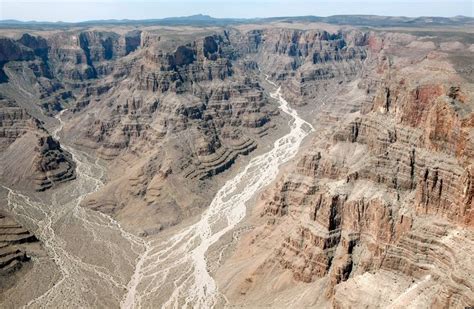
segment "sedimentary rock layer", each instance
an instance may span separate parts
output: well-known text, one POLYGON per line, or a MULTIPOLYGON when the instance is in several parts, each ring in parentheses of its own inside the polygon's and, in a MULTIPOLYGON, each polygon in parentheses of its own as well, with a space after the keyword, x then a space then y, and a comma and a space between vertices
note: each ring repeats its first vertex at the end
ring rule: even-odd
MULTIPOLYGON (((364 35, 349 35, 364 52, 345 60, 337 56, 317 57, 293 68, 270 66, 283 87, 292 88, 299 76, 280 74, 281 70, 297 72, 305 65, 307 71, 326 61, 335 66, 342 61, 364 60, 348 83, 341 83, 344 94, 324 102, 324 107, 308 93, 299 95, 302 102, 320 110, 314 125, 321 131, 295 165, 282 175, 275 185, 262 195, 253 220, 257 227, 245 237, 228 263, 243 274, 234 276, 232 282, 222 281, 228 295, 238 304, 249 304, 245 300, 261 298, 263 305, 277 305, 269 295, 273 293, 284 299, 286 291, 292 289, 284 282, 292 282, 303 289, 306 284, 323 293, 324 297, 305 295, 297 303, 302 306, 363 307, 405 306, 464 307, 474 302, 472 270, 472 263, 465 263, 472 251, 473 231, 473 200, 472 159, 473 103, 472 86, 462 78, 449 61, 449 56, 438 51, 434 44, 416 44, 416 38, 399 35, 368 33, 364 35), (258 261, 258 266, 247 263, 247 258, 258 261), (267 283, 271 271, 276 278, 267 283), (391 282, 374 289, 381 281, 391 282), (254 289, 272 291, 260 293, 254 289), (276 248, 268 251, 268 244, 276 248)), ((282 54, 279 43, 272 43, 273 50, 257 47, 257 52, 282 54)), ((291 49, 302 50, 295 42, 284 50, 288 60, 296 54, 291 49)), ((262 34, 258 41, 268 44, 269 39, 262 34)), ((308 55, 304 49, 295 55, 308 55)))
POLYGON ((0 278, 2 279, 0 285, 0 291, 4 292, 8 288, 14 283, 15 273, 19 272, 22 268, 24 266, 32 263, 28 251, 32 244, 37 243, 38 239, 14 220, 2 212, 0 212, 0 278))

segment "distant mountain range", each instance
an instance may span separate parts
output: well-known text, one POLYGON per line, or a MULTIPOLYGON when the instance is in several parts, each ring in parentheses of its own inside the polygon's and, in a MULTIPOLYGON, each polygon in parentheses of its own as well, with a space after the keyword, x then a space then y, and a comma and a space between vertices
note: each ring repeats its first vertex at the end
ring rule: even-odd
POLYGON ((232 24, 255 23, 262 23, 279 21, 291 23, 294 22, 321 22, 342 25, 344 24, 362 26, 393 27, 426 26, 441 26, 452 25, 450 26, 474 25, 474 18, 465 16, 445 17, 406 17, 367 15, 337 15, 325 17, 313 16, 282 17, 260 18, 216 18, 208 15, 198 14, 197 15, 177 17, 171 17, 159 19, 134 20, 124 19, 94 20, 79 22, 60 22, 34 21, 0 20, 0 27, 7 27, 11 26, 28 28, 33 26, 52 27, 86 26, 95 25, 121 25, 125 24, 146 25, 183 25, 220 26, 232 24))

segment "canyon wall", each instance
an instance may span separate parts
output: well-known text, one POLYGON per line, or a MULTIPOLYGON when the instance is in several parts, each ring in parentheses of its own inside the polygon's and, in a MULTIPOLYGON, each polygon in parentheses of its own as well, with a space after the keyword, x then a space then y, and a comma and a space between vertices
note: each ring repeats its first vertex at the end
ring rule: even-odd
POLYGON ((248 34, 258 43, 255 51, 263 60, 284 57, 287 61, 285 66, 267 65, 266 69, 288 93, 289 102, 319 109, 313 122, 317 133, 297 162, 285 170, 274 185, 262 194, 250 222, 255 228, 242 237, 235 250, 216 274, 230 302, 242 305, 256 304, 271 306, 288 305, 345 308, 402 306, 448 308, 464 308, 474 302, 471 256, 473 252, 473 145, 473 86, 459 74, 449 60, 449 54, 442 51, 432 42, 406 35, 349 32, 330 36, 301 31, 289 35, 283 31, 276 38, 266 32, 248 34), (308 80, 301 78, 305 72, 321 69, 321 62, 331 66, 332 75, 308 80), (324 95, 322 88, 331 83, 338 85, 335 96, 325 96, 322 104, 314 95, 324 95), (317 92, 300 92, 297 101, 291 101, 295 94, 294 89, 302 89, 307 86, 317 92), (328 46, 324 53, 308 48, 328 46), (300 292, 298 301, 290 297, 300 292), (347 46, 354 46, 351 52, 343 48, 347 46), (282 45, 283 38, 289 43, 282 45))
MULTIPOLYGON (((22 109, 24 116, 43 123, 42 128, 55 125, 48 116, 56 115, 60 110, 69 109, 62 116, 67 124, 59 135, 73 145, 100 158, 109 168, 108 183, 104 188, 84 201, 83 205, 117 217, 142 233, 155 233, 164 227, 178 223, 184 218, 197 214, 208 204, 221 178, 214 177, 229 169, 241 155, 246 155, 255 150, 262 140, 269 139, 276 130, 270 120, 278 114, 276 106, 270 103, 257 74, 257 68, 247 61, 233 43, 227 30, 209 31, 205 29, 188 33, 178 30, 165 33, 158 31, 125 31, 120 33, 92 30, 31 34, 25 33, 16 38, 4 38, 0 43, 0 54, 4 78, 0 87, 7 97, 22 109)), ((73 164, 57 142, 49 138, 34 146, 47 161, 38 159, 33 163, 41 174, 28 178, 38 190, 44 190, 61 180, 74 179, 73 164), (58 175, 50 175, 52 170, 58 175)), ((16 119, 14 129, 6 128, 9 142, 19 137, 23 119, 16 119)), ((32 148, 35 143, 26 136, 16 143, 32 148)), ((5 170, 5 178, 24 167, 13 166, 5 170)), ((13 150, 4 154, 6 161, 17 155, 13 150)), ((12 149, 20 149, 16 144, 12 149)), ((18 179, 25 179, 22 174, 18 179)))
MULTIPOLYGON (((461 67, 463 59, 472 59, 472 49, 442 37, 431 38, 402 33, 360 30, 349 27, 265 24, 217 28, 165 28, 74 29, 51 31, 33 31, 0 38, 0 119, 1 183, 36 194, 76 179, 76 163, 62 145, 73 146, 106 167, 105 186, 82 201, 82 206, 111 215, 133 233, 150 236, 201 213, 222 183, 250 158, 245 157, 265 150, 288 126, 268 92, 275 90, 265 77, 281 86, 282 95, 316 128, 313 136, 307 140, 297 160, 283 168, 277 181, 263 192, 241 232, 222 254, 222 265, 213 270, 220 289, 232 305, 288 307, 404 307, 462 308, 473 304, 473 266, 474 126, 472 74, 461 67), (61 116, 64 128, 52 116, 61 116)), ((14 251, 14 260, 23 261, 23 253, 14 251)), ((23 235, 29 234, 11 225, 23 235)))

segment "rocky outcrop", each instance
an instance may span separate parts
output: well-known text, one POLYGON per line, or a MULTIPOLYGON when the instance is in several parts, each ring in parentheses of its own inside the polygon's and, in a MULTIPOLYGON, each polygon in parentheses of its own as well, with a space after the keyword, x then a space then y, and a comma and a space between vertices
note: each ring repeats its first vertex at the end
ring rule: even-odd
POLYGON ((11 39, 7 38, 0 38, 0 83, 8 82, 8 77, 5 72, 3 66, 4 68, 5 63, 12 61, 19 61, 30 60, 34 59, 34 53, 30 49, 26 48, 20 44, 11 39))
POLYGON ((2 164, 5 164, 1 172, 2 181, 10 186, 18 187, 39 191, 44 191, 65 182, 75 179, 75 164, 70 154, 63 150, 60 146, 59 142, 55 141, 52 137, 40 131, 29 131, 18 138, 7 148, 3 152, 1 158, 2 164))
POLYGON ((0 291, 4 291, 10 287, 14 283, 16 275, 20 270, 32 262, 29 253, 31 246, 39 242, 37 238, 27 230, 20 225, 10 217, 0 211, 0 278, 2 279, 0 282, 0 291))
POLYGON ((42 122, 29 114, 25 109, 18 106, 14 101, 4 99, 0 101, 0 144, 2 168, 1 173, 2 180, 11 185, 18 185, 27 188, 31 188, 37 191, 43 191, 63 182, 71 180, 75 178, 75 165, 70 154, 63 150, 60 146, 59 142, 55 141, 45 130, 42 122))
MULTIPOLYGON (((424 242, 432 239, 420 232, 434 228, 428 222, 422 230, 413 227, 413 222, 428 215, 445 218, 459 226, 472 226, 472 191, 469 178, 471 166, 464 169, 461 161, 421 149, 409 141, 419 141, 420 135, 404 127, 387 127, 387 122, 376 124, 366 116, 363 121, 357 120, 351 123, 343 138, 337 132, 336 143, 333 147, 355 154, 366 149, 374 154, 373 158, 362 156, 356 164, 350 165, 352 158, 347 157, 341 161, 331 157, 331 150, 326 159, 320 152, 303 157, 297 167, 309 180, 303 181, 299 178, 286 180, 277 191, 283 193, 267 203, 264 214, 298 217, 309 216, 315 223, 304 219, 296 230, 286 238, 275 254, 281 266, 292 271, 296 281, 311 282, 328 275, 332 287, 363 272, 384 269, 389 265, 392 271, 420 279, 424 276, 435 276, 428 269, 441 269, 438 258, 444 254, 442 250, 452 250, 447 244, 434 254, 421 264, 416 263, 407 269, 406 258, 418 255, 433 249, 417 249, 407 238, 424 242), (370 194, 372 185, 380 192, 374 196, 370 194), (395 253, 393 247, 403 246, 403 251, 395 253), (392 262, 393 254, 399 259, 397 263, 392 262), (301 207, 309 208, 302 213, 301 207), (362 145, 352 146, 348 142, 362 145), (315 183, 313 179, 322 179, 315 183), (347 162, 341 166, 339 162, 347 162)), ((467 304, 473 300, 469 289, 462 285, 454 285, 432 303, 450 305, 467 304), (450 303, 451 297, 457 300, 450 303)), ((340 295, 333 300, 342 307, 344 296, 340 295)), ((468 244, 470 233, 458 240, 468 244)), ((330 288, 326 294, 331 298, 334 291, 330 288)), ((453 259, 451 263, 462 263, 462 260, 453 259)), ((445 272, 451 274, 454 270, 450 269, 445 272)), ((445 289, 448 284, 439 284, 445 289)))
POLYGON ((223 80, 233 75, 233 71, 231 62, 235 57, 234 52, 229 40, 217 35, 184 45, 176 46, 174 50, 164 49, 159 45, 157 46, 150 44, 144 48, 144 53, 145 61, 143 67, 138 71, 134 73, 139 89, 148 90, 155 92, 165 92, 169 90, 179 93, 184 93, 188 91, 193 83, 216 80, 223 80))
POLYGON ((61 149, 59 142, 55 141, 51 136, 43 136, 38 139, 38 143, 35 149, 37 155, 34 164, 36 168, 35 182, 37 191, 43 191, 50 188, 54 185, 71 180, 75 178, 75 165, 70 154, 61 149))

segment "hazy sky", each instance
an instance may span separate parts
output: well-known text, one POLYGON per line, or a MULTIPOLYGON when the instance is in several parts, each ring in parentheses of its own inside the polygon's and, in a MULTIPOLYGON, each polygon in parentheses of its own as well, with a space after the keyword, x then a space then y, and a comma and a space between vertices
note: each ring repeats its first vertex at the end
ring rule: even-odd
POLYGON ((307 15, 325 16, 341 14, 369 14, 399 16, 453 16, 458 15, 473 16, 473 6, 474 0, 438 0, 434 1, 424 0, 368 0, 362 1, 340 0, 331 1, 305 0, 168 0, 81 0, 0 0, 0 19, 36 20, 41 21, 77 21, 101 19, 145 19, 192 15, 201 13, 210 15, 214 17, 242 17, 298 16, 307 15))

